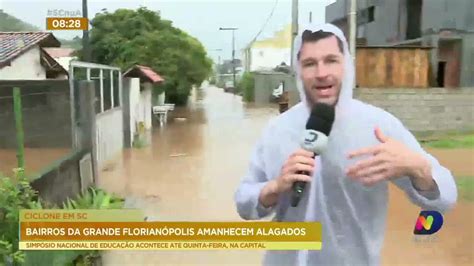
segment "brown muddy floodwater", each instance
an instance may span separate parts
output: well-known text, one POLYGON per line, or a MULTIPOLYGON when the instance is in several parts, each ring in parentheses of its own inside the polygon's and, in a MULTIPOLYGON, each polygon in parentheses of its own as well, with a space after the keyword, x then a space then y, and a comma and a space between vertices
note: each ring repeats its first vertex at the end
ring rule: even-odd
MULTIPOLYGON (((72 151, 67 148, 25 148, 25 172, 27 176, 30 176, 38 174, 52 164, 67 155, 72 151)), ((17 151, 14 149, 0 149, 0 175, 11 176, 13 172, 13 169, 17 167, 17 151)))
MULTIPOLYGON (((243 105, 241 97, 226 93, 216 87, 206 87, 194 91, 188 108, 178 108, 173 112, 167 125, 153 129, 150 144, 147 148, 126 150, 120 160, 108 166, 101 174, 99 183, 102 188, 125 197, 127 206, 142 209, 149 220, 172 221, 240 221, 233 200, 233 194, 248 165, 249 155, 267 120, 279 114, 277 106, 256 107, 243 105)), ((446 215, 444 225, 438 234, 438 239, 428 243, 420 243, 413 240, 413 228, 420 209, 411 204, 401 192, 391 187, 386 239, 382 255, 382 265, 467 265, 473 263, 473 218, 473 203, 461 201, 454 210, 446 215)), ((106 265, 260 265, 263 253, 259 251, 223 251, 111 251, 104 254, 103 260, 106 265)), ((454 156, 461 158, 473 158, 474 150, 467 150, 458 154, 455 150, 448 154, 438 154, 448 168, 459 167, 463 175, 474 175, 474 169, 461 163, 469 159, 456 160, 454 156)))

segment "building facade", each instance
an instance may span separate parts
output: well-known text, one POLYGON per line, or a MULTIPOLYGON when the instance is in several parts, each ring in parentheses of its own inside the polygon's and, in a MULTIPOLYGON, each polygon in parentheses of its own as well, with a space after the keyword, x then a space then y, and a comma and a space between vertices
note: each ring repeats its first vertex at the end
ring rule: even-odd
MULTIPOLYGON (((432 85, 442 87, 474 87, 474 11, 474 1, 468 0, 357 0, 357 39, 359 45, 420 46, 429 46, 433 48, 430 57, 431 67, 432 85)), ((339 26, 348 37, 348 15, 350 8, 350 0, 339 0, 326 7, 326 21, 339 26)))

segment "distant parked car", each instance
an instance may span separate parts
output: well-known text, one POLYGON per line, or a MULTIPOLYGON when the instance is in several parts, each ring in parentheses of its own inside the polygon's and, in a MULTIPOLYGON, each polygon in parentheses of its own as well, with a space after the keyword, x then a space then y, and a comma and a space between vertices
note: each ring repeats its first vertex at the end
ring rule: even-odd
POLYGON ((228 81, 225 83, 224 90, 226 92, 228 92, 233 93, 235 89, 233 81, 228 81))

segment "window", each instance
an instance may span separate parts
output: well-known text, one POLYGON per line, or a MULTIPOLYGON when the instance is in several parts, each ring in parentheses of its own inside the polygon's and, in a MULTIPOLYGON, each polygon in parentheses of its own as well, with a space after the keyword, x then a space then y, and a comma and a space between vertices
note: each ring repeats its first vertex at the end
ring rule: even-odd
POLYGON ((103 73, 103 93, 104 107, 104 111, 110 110, 112 107, 112 101, 113 93, 112 95, 111 76, 112 78, 111 71, 109 70, 105 70, 104 68, 103 73))
POLYGON ((114 102, 113 107, 119 107, 120 105, 120 91, 119 87, 120 83, 120 72, 118 71, 113 71, 113 96, 114 102))
POLYGON ((375 18, 375 6, 372 6, 368 8, 368 23, 371 22, 373 22, 375 18))

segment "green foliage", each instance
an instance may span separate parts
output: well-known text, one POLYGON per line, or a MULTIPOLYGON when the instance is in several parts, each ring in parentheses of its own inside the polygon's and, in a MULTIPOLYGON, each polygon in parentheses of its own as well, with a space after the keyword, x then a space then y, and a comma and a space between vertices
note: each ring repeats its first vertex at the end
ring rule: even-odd
POLYGON ((217 84, 217 80, 215 76, 212 76, 209 81, 209 84, 212 85, 216 85, 217 84))
POLYGON ((28 266, 45 265, 56 265, 67 266, 88 265, 92 266, 92 258, 97 255, 98 257, 98 251, 78 250, 54 250, 50 251, 46 250, 39 251, 27 251, 26 253, 27 255, 25 260, 24 265, 28 266))
POLYGON ((137 133, 134 137, 133 144, 133 148, 137 149, 141 149, 147 147, 148 145, 146 141, 143 136, 141 136, 138 134, 137 133))
POLYGON ((123 206, 124 200, 116 196, 110 194, 100 189, 95 188, 91 187, 80 195, 76 200, 68 199, 63 205, 63 209, 121 209, 123 206))
POLYGON ((77 50, 83 49, 82 48, 82 38, 78 36, 77 36, 70 40, 62 39, 58 38, 58 39, 61 43, 61 47, 70 48, 77 50))
POLYGON ((242 93, 244 101, 249 102, 253 102, 254 100, 255 78, 253 73, 251 72, 245 72, 240 80, 237 85, 237 91, 242 93))
MULTIPOLYGON (((19 209, 41 209, 47 205, 39 201, 37 193, 31 186, 28 180, 25 178, 21 169, 16 169, 14 178, 4 177, 0 176, 0 265, 7 262, 11 265, 90 265, 99 257, 99 251, 78 250, 50 251, 27 251, 25 252, 18 250, 19 236, 19 209)), ((70 199, 63 205, 64 209, 121 209, 125 200, 107 193, 100 189, 90 188, 74 200, 70 199)), ((51 208, 57 208, 55 205, 51 208)))
POLYGON ((0 177, 0 262, 8 261, 15 265, 23 263, 25 258, 25 253, 18 250, 19 236, 18 237, 19 227, 19 209, 42 209, 41 203, 37 199, 37 192, 32 189, 27 179, 25 178, 21 169, 16 169, 14 178, 4 177, 0 177))
POLYGON ((456 182, 458 189, 460 198, 469 201, 474 201, 474 177, 472 176, 468 176, 464 177, 458 177, 456 178, 456 182))
POLYGON ((165 78, 165 82, 161 85, 161 89, 165 90, 169 101, 179 105, 185 104, 193 85, 200 85, 212 72, 212 61, 207 55, 203 46, 198 40, 179 29, 172 26, 172 22, 161 18, 159 14, 143 7, 136 10, 119 9, 112 13, 105 11, 98 13, 91 22, 92 28, 90 32, 91 49, 93 61, 104 64, 115 65, 125 69, 135 64, 140 64, 149 66, 165 78))
POLYGON ((41 30, 37 27, 27 23, 19 19, 4 12, 0 9, 0 31, 31 31, 36 32, 34 31, 39 31, 41 30))
POLYGON ((445 137, 447 138, 432 141, 428 141, 423 144, 427 146, 429 147, 436 148, 452 149, 457 148, 473 148, 474 146, 474 134, 470 134, 471 135, 445 137))

